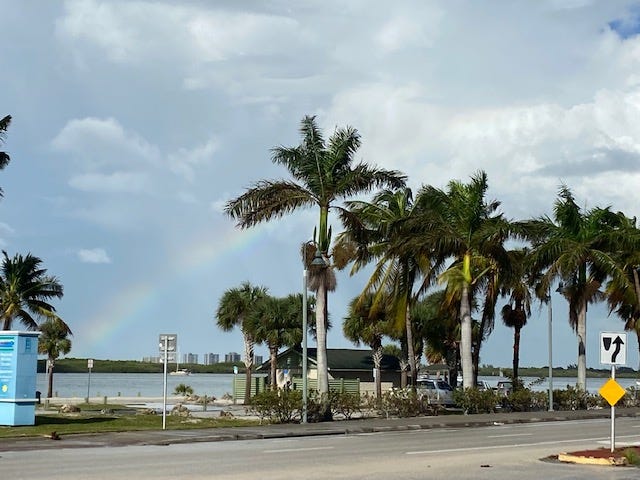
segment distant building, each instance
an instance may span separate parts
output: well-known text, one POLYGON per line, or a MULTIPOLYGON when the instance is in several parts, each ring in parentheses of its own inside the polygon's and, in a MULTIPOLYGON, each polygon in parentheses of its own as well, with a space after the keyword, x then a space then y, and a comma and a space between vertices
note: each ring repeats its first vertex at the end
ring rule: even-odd
POLYGON ((146 356, 148 357, 143 357, 142 362, 160 363, 161 361, 160 357, 156 356, 146 356))
POLYGON ((227 354, 225 354, 225 363, 231 363, 240 362, 241 360, 241 355, 235 352, 231 352, 227 354))
POLYGON ((205 353, 203 356, 203 360, 204 365, 211 365, 219 363, 219 354, 209 353, 205 353))
POLYGON ((255 365, 259 365, 263 363, 263 356, 255 355, 254 356, 254 363, 255 365))
POLYGON ((198 354, 188 353, 187 353, 183 355, 183 363, 188 364, 197 364, 198 362, 198 354))

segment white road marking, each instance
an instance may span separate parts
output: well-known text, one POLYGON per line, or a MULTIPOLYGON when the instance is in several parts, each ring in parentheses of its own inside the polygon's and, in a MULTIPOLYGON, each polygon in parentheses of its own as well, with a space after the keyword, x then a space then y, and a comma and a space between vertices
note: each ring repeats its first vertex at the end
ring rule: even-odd
MULTIPOLYGON (((421 455, 430 454, 449 453, 471 451, 477 451, 501 449, 505 448, 505 445, 497 445, 493 446, 472 447, 464 448, 442 449, 438 450, 414 451, 404 452, 408 455, 421 455)), ((527 447, 572 443, 589 442, 587 441, 600 442, 607 439, 604 437, 594 437, 592 438, 583 438, 566 440, 562 440, 539 442, 526 443, 510 445, 510 447, 520 448, 527 447)), ((618 438, 628 438, 626 437, 638 438, 637 434, 621 437, 618 438)))
POLYGON ((262 452, 264 453, 279 453, 298 452, 311 451, 326 450, 330 450, 335 448, 332 446, 328 446, 326 447, 319 447, 297 448, 288 449, 266 450, 262 452))
POLYGON ((487 436, 487 438, 500 438, 509 437, 528 436, 533 436, 533 433, 521 433, 517 434, 511 434, 495 435, 487 436))

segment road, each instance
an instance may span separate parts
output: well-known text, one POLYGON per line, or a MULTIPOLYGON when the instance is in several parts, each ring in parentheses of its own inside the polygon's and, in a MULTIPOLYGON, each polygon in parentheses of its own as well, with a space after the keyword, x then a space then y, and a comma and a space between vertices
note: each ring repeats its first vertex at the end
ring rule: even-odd
MULTIPOLYGON (((387 480, 440 479, 540 480, 599 479, 640 479, 640 469, 568 465, 539 459, 562 452, 608 445, 610 424, 609 420, 583 420, 579 421, 534 423, 471 428, 449 428, 347 435, 168 445, 103 448, 83 448, 17 452, 1 452, 0 467, 3 478, 20 479, 136 479, 222 479, 280 480, 285 479, 348 479, 387 480)), ((617 444, 640 444, 640 418, 622 418, 617 421, 617 444)))

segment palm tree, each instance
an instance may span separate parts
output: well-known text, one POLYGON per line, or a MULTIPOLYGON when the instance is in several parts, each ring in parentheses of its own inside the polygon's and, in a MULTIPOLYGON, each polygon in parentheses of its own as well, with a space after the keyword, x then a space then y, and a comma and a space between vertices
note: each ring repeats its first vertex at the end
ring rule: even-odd
POLYGON ((58 318, 53 318, 44 322, 39 328, 41 333, 39 337, 38 346, 38 352, 47 356, 48 389, 47 394, 47 398, 51 398, 53 390, 53 375, 55 362, 60 355, 68 354, 71 349, 72 343, 67 337, 72 334, 67 325, 58 318))
POLYGON ((638 345, 640 350, 640 230, 636 226, 636 218, 626 218, 621 212, 617 214, 621 216, 624 242, 621 242, 618 262, 625 275, 624 282, 619 278, 613 278, 609 280, 605 291, 610 312, 615 312, 625 323, 625 330, 635 333, 638 340, 638 345))
POLYGON ((459 369, 459 345, 460 325, 458 321, 459 305, 447 303, 445 290, 439 290, 429 294, 417 304, 415 316, 424 318, 420 332, 426 346, 425 351, 425 357, 431 363, 446 363, 450 370, 449 382, 455 388, 459 369))
POLYGON ((301 208, 318 207, 320 216, 317 232, 317 247, 327 263, 327 267, 310 270, 310 288, 316 292, 317 363, 318 371, 318 390, 321 395, 328 395, 328 372, 326 354, 327 292, 335 289, 336 283, 332 267, 328 264, 331 233, 328 217, 330 208, 340 208, 335 204, 338 200, 368 192, 375 188, 384 186, 397 187, 404 185, 405 176, 398 172, 369 167, 364 163, 354 164, 354 156, 360 145, 360 135, 353 127, 337 128, 329 139, 325 140, 313 116, 307 116, 302 119, 300 131, 303 142, 297 147, 277 147, 272 150, 272 161, 287 168, 294 180, 264 180, 256 183, 243 194, 227 203, 225 209, 227 214, 238 221, 238 227, 246 228, 277 218, 301 208))
MULTIPOLYGON (((8 115, 1 119, 0 120, 0 145, 4 144, 4 139, 6 134, 6 130, 7 130, 11 122, 11 117, 12 116, 8 115)), ((0 151, 0 170, 4 169, 8 164, 10 160, 10 156, 4 151, 0 151)), ((0 187, 0 197, 2 197, 2 190, 0 187)))
POLYGON ((258 301, 255 308, 248 318, 251 325, 250 329, 253 333, 257 343, 266 343, 270 356, 270 382, 273 390, 277 390, 277 355, 280 348, 284 346, 292 347, 300 343, 302 339, 302 294, 293 294, 283 298, 267 296, 258 301))
POLYGON ((514 329, 513 358, 513 381, 514 389, 518 387, 519 356, 521 329, 526 325, 528 317, 531 315, 531 304, 533 296, 531 290, 530 271, 527 267, 528 248, 521 248, 509 251, 509 258, 511 265, 511 271, 501 280, 501 295, 510 297, 508 303, 503 306, 501 310, 501 315, 504 325, 514 329))
POLYGON ((586 336, 587 304, 602 300, 604 296, 600 289, 603 282, 609 277, 623 284, 627 281, 623 271, 616 262, 616 254, 620 245, 621 234, 624 230, 624 222, 620 216, 606 208, 581 209, 577 204, 569 188, 562 185, 554 205, 554 218, 544 217, 527 222, 524 226, 533 243, 532 254, 534 270, 543 272, 539 287, 540 291, 547 291, 554 281, 559 280, 561 284, 559 290, 569 303, 569 322, 577 333, 578 349, 578 369, 577 388, 586 390, 586 336))
POLYGON ((485 198, 488 187, 487 174, 481 171, 474 175, 468 185, 458 181, 450 181, 446 191, 430 186, 425 186, 420 190, 416 202, 421 204, 423 215, 419 220, 420 231, 413 241, 420 243, 433 250, 440 262, 450 261, 449 267, 439 277, 440 282, 446 283, 446 299, 448 303, 459 302, 460 340, 460 350, 464 389, 475 386, 474 356, 478 362, 481 343, 493 326, 493 317, 498 294, 496 275, 507 266, 504 244, 509 234, 510 224, 498 211, 500 203, 496 201, 486 202, 485 198), (484 297, 483 311, 478 339, 473 349, 473 322, 471 317, 474 300, 481 293, 484 297))
POLYGON ((244 347, 244 361, 246 373, 244 405, 250 404, 251 394, 251 380, 254 355, 255 337, 253 332, 250 328, 249 316, 253 314, 259 301, 267 295, 267 288, 253 286, 248 282, 243 282, 239 288, 233 288, 226 291, 221 298, 216 312, 217 324, 223 331, 232 331, 236 326, 240 328, 243 337, 244 347))
POLYGON ((380 305, 388 302, 387 309, 392 320, 393 336, 398 337, 401 331, 406 335, 407 355, 413 385, 415 386, 417 375, 416 364, 421 355, 415 351, 414 331, 411 313, 420 292, 424 290, 435 268, 430 261, 429 251, 407 248, 407 239, 412 233, 409 228, 411 219, 419 215, 419 209, 414 203, 410 188, 403 188, 395 191, 383 190, 374 196, 371 202, 359 201, 347 202, 348 210, 343 210, 339 213, 346 230, 338 237, 336 252, 336 264, 341 268, 352 261, 352 276, 371 262, 376 262, 374 269, 360 297, 362 303, 368 294, 374 294, 372 306, 374 310, 380 309, 380 305), (414 292, 414 285, 419 278, 425 279, 421 288, 414 292), (337 252, 348 252, 342 256, 337 252))
POLYGON ((351 300, 348 309, 348 313, 343 322, 343 332, 346 338, 358 345, 362 342, 371 348, 374 365, 374 377, 376 396, 378 401, 382 398, 381 368, 381 364, 383 356, 382 337, 389 332, 390 323, 386 313, 384 305, 380 305, 374 306, 375 300, 372 294, 368 294, 363 300, 359 296, 351 300))
POLYGON ((0 318, 3 323, 3 330, 11 330, 14 320, 19 320, 27 330, 38 330, 38 320, 45 319, 58 318, 52 305, 47 302, 53 298, 61 298, 63 294, 63 287, 59 282, 57 278, 46 274, 47 270, 43 268, 41 259, 30 254, 24 256, 17 254, 11 258, 7 256, 7 252, 3 250, 4 257, 2 263, 0 277, 0 318))

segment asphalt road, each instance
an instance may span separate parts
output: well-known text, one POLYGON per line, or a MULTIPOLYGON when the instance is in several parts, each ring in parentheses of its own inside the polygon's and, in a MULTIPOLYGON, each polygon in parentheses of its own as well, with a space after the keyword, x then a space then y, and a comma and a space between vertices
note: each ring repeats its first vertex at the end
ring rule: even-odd
MULTIPOLYGON (((3 478, 20 479, 155 479, 249 479, 253 480, 288 479, 440 479, 538 480, 543 479, 609 479, 616 480, 640 478, 640 469, 572 465, 540 460, 544 457, 562 452, 609 445, 610 422, 605 419, 420 430, 227 442, 178 444, 163 446, 138 446, 103 448, 84 448, 2 452, 0 456, 0 468, 3 478)), ((640 444, 640 418, 620 418, 617 423, 617 444, 640 444)))

